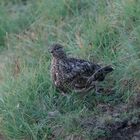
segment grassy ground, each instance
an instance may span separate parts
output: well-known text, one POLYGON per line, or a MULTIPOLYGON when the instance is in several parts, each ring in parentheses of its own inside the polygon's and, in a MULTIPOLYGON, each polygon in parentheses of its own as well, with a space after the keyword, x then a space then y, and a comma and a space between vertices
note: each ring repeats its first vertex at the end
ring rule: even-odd
POLYGON ((15 140, 25 139, 26 140, 71 140, 75 140, 112 139, 116 137, 120 139, 125 137, 129 139, 134 136, 130 132, 136 133, 139 127, 140 119, 139 107, 140 105, 140 55, 140 0, 118 0, 114 1, 108 0, 36 0, 1 0, 0 3, 0 132, 6 139, 15 140), (75 57, 82 58, 104 65, 110 64, 115 68, 114 72, 107 77, 105 81, 100 84, 104 89, 102 94, 97 96, 93 91, 85 96, 81 96, 73 93, 70 94, 69 98, 63 97, 53 87, 50 77, 50 65, 51 57, 48 52, 48 48, 53 42, 58 42, 64 45, 68 53, 75 57))

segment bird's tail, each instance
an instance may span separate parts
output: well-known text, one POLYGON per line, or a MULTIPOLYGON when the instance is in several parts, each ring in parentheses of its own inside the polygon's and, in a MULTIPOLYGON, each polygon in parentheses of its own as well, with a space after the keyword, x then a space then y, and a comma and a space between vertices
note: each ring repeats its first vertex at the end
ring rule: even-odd
POLYGON ((94 76, 94 80, 97 81, 95 80, 99 81, 103 81, 106 75, 114 70, 113 67, 109 66, 104 66, 106 67, 103 67, 96 71, 93 76, 94 76))
POLYGON ((114 70, 113 67, 109 66, 106 66, 102 68, 99 70, 99 73, 103 73, 107 74, 113 71, 114 70))
POLYGON ((88 79, 87 84, 87 85, 92 83, 94 81, 103 81, 106 75, 114 70, 113 67, 109 66, 104 66, 106 67, 103 67, 99 69, 88 79))

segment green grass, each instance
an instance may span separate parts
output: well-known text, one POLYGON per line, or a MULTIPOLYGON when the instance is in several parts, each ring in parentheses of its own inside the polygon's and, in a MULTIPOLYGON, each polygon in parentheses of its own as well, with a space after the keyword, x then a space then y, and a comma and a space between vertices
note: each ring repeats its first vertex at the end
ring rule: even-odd
POLYGON ((115 107, 121 104, 125 105, 129 104, 135 95, 140 91, 139 87, 140 79, 140 21, 140 2, 136 0, 119 0, 115 1, 101 0, 76 0, 53 0, 28 1, 23 4, 23 1, 17 0, 11 1, 7 0, 0 1, 0 52, 4 62, 0 58, 0 63, 4 63, 4 67, 0 72, 0 131, 7 139, 16 140, 24 139, 43 140, 53 139, 53 137, 57 137, 57 139, 64 139, 72 137, 82 137, 85 139, 93 139, 112 134, 105 127, 106 122, 112 124, 121 119, 132 118, 137 115, 134 114, 139 112, 139 110, 133 111, 133 109, 127 112, 119 112, 119 118, 115 117, 112 119, 104 112, 97 108, 101 105, 108 105, 115 107), (51 57, 48 52, 48 48, 53 42, 58 42, 64 45, 67 52, 72 56, 85 59, 106 65, 111 64, 115 69, 113 73, 109 75, 101 85, 106 89, 113 89, 113 94, 104 93, 100 95, 95 95, 94 91, 82 97, 73 93, 70 94, 68 98, 64 97, 55 90, 52 84, 50 76, 50 65, 51 57), (91 127, 87 126, 83 128, 82 121, 89 119, 87 118, 92 118, 96 120, 95 125, 91 127), (58 111, 58 115, 54 117, 50 117, 49 112, 58 111), (16 70, 17 65, 20 67, 16 70))

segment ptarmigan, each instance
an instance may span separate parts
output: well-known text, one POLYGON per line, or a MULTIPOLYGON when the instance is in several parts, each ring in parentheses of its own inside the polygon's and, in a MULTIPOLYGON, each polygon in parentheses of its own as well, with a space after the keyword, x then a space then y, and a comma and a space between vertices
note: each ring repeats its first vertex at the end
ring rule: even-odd
POLYGON ((101 66, 92 62, 80 59, 72 58, 67 57, 67 56, 63 49, 63 46, 59 44, 53 44, 50 49, 50 53, 52 54, 51 75, 53 83, 56 87, 60 91, 63 93, 67 93, 67 92, 72 90, 79 93, 84 93, 96 88, 96 83, 104 80, 106 75, 112 71, 113 71, 113 68, 110 66, 101 67, 101 66))

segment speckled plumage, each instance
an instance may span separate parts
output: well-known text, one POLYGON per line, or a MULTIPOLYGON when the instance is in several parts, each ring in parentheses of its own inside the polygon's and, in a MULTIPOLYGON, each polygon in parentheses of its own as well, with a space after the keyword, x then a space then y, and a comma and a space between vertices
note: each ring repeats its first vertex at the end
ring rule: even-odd
POLYGON ((94 88, 95 88, 95 83, 98 81, 103 81, 107 73, 111 72, 114 69, 110 66, 102 67, 97 64, 84 60, 80 59, 72 58, 67 57, 67 56, 64 51, 62 46, 59 44, 55 44, 51 46, 51 50, 52 56, 51 73, 52 80, 54 84, 61 92, 65 93, 69 91, 69 90, 73 90, 76 92, 87 92, 94 88))

